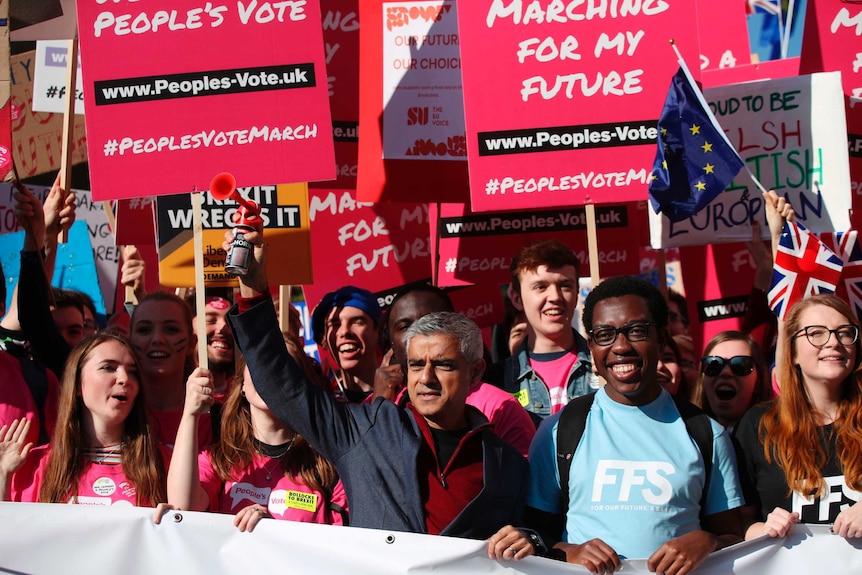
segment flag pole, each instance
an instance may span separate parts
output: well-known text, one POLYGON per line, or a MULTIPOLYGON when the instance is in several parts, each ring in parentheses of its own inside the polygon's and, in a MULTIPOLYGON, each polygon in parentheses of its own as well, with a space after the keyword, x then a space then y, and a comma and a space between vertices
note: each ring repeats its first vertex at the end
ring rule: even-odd
MULTIPOLYGON (((674 39, 670 39, 670 44, 677 56, 679 65, 689 79, 691 85, 700 102, 713 124, 719 125, 707 103, 698 84, 694 80, 686 63, 682 55, 676 45, 674 39)), ((751 180, 761 192, 763 194, 768 194, 767 190, 755 176, 743 159, 743 164, 746 171, 751 180)), ((731 148, 738 153, 723 131, 719 131, 720 134, 731 148)))

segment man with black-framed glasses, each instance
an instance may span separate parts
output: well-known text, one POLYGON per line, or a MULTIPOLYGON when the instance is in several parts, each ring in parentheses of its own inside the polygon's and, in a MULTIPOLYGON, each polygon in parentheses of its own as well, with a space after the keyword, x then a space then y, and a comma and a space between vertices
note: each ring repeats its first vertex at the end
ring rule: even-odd
POLYGON ((620 565, 620 558, 647 558, 649 570, 668 575, 684 575, 697 567, 710 552, 741 540, 742 530, 738 508, 743 504, 733 447, 724 429, 688 403, 672 398, 658 383, 657 366, 666 333, 668 310, 662 294, 649 283, 634 277, 612 277, 596 287, 586 299, 583 318, 595 369, 608 383, 592 397, 578 398, 540 426, 530 450, 531 476, 527 499, 530 526, 540 531, 569 562, 580 564, 595 573, 613 573, 620 565))

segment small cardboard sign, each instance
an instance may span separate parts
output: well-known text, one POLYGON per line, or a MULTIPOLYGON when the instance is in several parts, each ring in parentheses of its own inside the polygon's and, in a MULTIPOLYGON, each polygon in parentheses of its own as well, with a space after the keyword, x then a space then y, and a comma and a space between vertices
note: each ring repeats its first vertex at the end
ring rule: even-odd
MULTIPOLYGON (((68 41, 47 40, 37 42, 36 49, 36 68, 34 84, 33 111, 65 114, 65 105, 68 41)), ((78 72, 76 78, 75 107, 75 115, 84 115, 83 79, 80 68, 80 54, 78 60, 78 72)))
MULTIPOLYGON (((10 108, 13 143, 13 154, 18 177, 23 179, 59 169, 62 156, 63 114, 35 112, 31 107, 34 91, 34 82, 36 63, 36 51, 29 51, 10 57, 12 87, 10 108)), ((87 161, 87 141, 83 117, 76 116, 73 131, 71 163, 76 164, 87 161)))

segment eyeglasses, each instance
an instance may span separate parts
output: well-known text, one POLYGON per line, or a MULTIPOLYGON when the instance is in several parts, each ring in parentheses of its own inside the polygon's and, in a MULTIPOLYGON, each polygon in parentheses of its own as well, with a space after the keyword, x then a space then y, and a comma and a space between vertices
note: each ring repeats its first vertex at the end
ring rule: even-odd
POLYGON ((729 359, 719 356, 704 356, 701 361, 701 370, 704 375, 711 377, 716 377, 721 373, 725 366, 729 364, 732 373, 737 376, 742 377, 749 375, 754 371, 755 367, 754 359, 750 356, 735 356, 729 359))
POLYGON ((849 324, 845 324, 833 329, 829 329, 825 326, 819 325, 808 326, 798 331, 793 337, 798 337, 804 333, 807 339, 812 346, 819 348, 824 347, 829 341, 832 334, 835 334, 838 343, 844 346, 849 346, 854 344, 858 341, 859 331, 857 327, 849 324))
POLYGON ((643 321, 630 322, 618 328, 607 326, 600 326, 589 331, 589 335, 596 344, 603 347, 612 345, 619 334, 623 334, 629 342, 637 342, 646 340, 649 335, 649 325, 655 325, 655 322, 643 321))

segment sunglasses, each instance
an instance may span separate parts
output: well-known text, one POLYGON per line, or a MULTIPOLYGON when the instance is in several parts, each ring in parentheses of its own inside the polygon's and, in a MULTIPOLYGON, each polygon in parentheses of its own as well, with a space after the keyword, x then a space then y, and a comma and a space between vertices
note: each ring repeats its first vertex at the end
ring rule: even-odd
POLYGON ((741 377, 747 376, 753 372, 755 368, 755 364, 752 356, 735 356, 729 359, 718 356, 704 356, 701 361, 701 370, 704 375, 711 377, 716 377, 721 373, 725 366, 729 364, 731 370, 734 375, 741 377))

